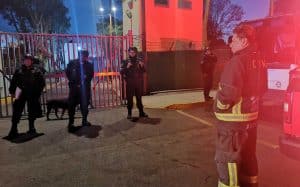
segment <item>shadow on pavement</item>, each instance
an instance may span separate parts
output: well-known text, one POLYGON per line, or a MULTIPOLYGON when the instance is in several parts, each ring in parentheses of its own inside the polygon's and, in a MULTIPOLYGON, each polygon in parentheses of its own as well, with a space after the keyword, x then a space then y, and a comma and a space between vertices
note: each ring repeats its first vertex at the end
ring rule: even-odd
POLYGON ((110 125, 104 127, 103 131, 104 135, 104 136, 109 137, 114 136, 118 134, 123 131, 126 131, 134 127, 135 125, 135 123, 131 120, 126 119, 122 119, 122 120, 116 122, 110 125))
POLYGON ((283 124, 283 105, 273 105, 267 106, 262 105, 261 107, 260 105, 259 118, 260 120, 264 120, 265 121, 271 122, 277 126, 279 122, 279 124, 283 124))
POLYGON ((149 118, 151 117, 143 118, 133 117, 131 121, 134 122, 136 122, 144 124, 156 125, 160 123, 161 122, 161 118, 149 118))
POLYGON ((80 136, 83 136, 87 138, 95 138, 99 136, 99 131, 103 130, 101 129, 103 128, 99 125, 94 125, 90 126, 83 126, 77 127, 78 129, 74 132, 72 134, 82 137, 80 136))
MULTIPOLYGON (((49 119, 46 119, 45 117, 45 121, 54 121, 63 120, 61 121, 65 120, 68 120, 69 118, 68 117, 58 118, 55 117, 51 118, 49 116, 49 119)), ((75 116, 74 119, 79 119, 83 117, 80 116, 75 116)))
POLYGON ((52 121, 63 120, 67 120, 69 118, 49 118, 51 119, 46 119, 46 121, 52 121))
POLYGON ((165 108, 165 109, 172 110, 186 110, 191 109, 198 108, 200 107, 206 109, 204 110, 209 112, 212 111, 212 107, 214 102, 214 100, 208 100, 210 101, 200 102, 184 104, 176 104, 170 105, 166 107, 165 108))
POLYGON ((13 143, 24 143, 40 136, 44 135, 44 133, 37 133, 33 134, 25 133, 20 133, 19 136, 13 139, 9 139, 7 136, 2 139, 4 139, 9 141, 13 143))
POLYGON ((210 100, 210 101, 205 102, 203 106, 206 113, 207 112, 212 113, 213 112, 213 108, 214 100, 210 100))

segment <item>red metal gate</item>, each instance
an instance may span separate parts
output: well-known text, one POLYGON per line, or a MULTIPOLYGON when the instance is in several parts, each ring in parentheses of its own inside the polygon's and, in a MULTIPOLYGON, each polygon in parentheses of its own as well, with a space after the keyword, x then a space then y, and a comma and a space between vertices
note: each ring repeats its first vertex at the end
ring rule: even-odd
POLYGON ((70 61, 78 57, 77 51, 80 49, 88 49, 90 56, 90 60, 94 65, 95 75, 92 84, 92 98, 91 107, 111 107, 121 105, 123 101, 123 83, 119 72, 122 60, 128 46, 128 36, 109 36, 87 35, 38 34, 0 33, 0 107, 0 118, 12 115, 12 99, 8 93, 9 81, 15 70, 21 63, 23 55, 29 53, 35 56, 41 60, 46 71, 46 89, 41 99, 45 110, 45 103, 47 99, 58 98, 65 98, 68 94, 68 89, 67 80, 64 73, 65 68, 70 61))

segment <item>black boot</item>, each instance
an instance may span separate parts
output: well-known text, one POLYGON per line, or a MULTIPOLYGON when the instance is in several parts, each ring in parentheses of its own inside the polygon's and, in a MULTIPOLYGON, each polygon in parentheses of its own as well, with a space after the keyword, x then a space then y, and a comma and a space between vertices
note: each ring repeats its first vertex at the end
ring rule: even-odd
POLYGON ((130 111, 128 111, 127 119, 132 119, 132 112, 130 111))
POLYGON ((71 133, 76 131, 77 129, 74 125, 74 116, 73 118, 69 116, 68 130, 68 132, 70 132, 71 133))
POLYGON ((148 117, 148 116, 144 111, 140 111, 139 113, 139 117, 148 117))
POLYGON ((12 124, 11 130, 10 131, 7 137, 9 139, 14 139, 19 136, 19 134, 17 128, 17 124, 12 124))
POLYGON ((35 128, 34 125, 34 120, 29 120, 29 131, 28 129, 27 133, 32 134, 36 134, 37 133, 35 128))
POLYGON ((68 132, 72 133, 78 130, 79 128, 75 126, 72 124, 70 125, 68 125, 68 132))
POLYGON ((86 120, 88 119, 84 118, 82 121, 82 126, 91 126, 91 123, 86 120))

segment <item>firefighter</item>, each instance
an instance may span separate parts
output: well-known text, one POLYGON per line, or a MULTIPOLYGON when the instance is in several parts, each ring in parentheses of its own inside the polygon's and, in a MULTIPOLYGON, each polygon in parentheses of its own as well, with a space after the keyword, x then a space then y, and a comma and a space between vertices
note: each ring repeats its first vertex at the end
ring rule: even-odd
POLYGON ((218 120, 217 125, 217 130, 216 153, 215 158, 219 180, 219 187, 239 187, 257 186, 258 169, 256 155, 257 121, 258 115, 259 99, 266 86, 266 73, 264 64, 256 50, 255 43, 255 30, 249 25, 243 24, 236 27, 233 32, 232 42, 229 44, 233 55, 229 62, 225 66, 220 79, 219 87, 214 104, 214 111, 215 115, 218 120))
POLYGON ((123 76, 126 82, 126 92, 127 106, 128 112, 127 119, 132 119, 133 98, 134 94, 136 97, 137 107, 139 111, 139 117, 148 117, 148 115, 144 112, 143 107, 142 101, 143 87, 143 75, 145 71, 145 67, 144 64, 140 58, 138 58, 137 53, 138 51, 136 47, 132 47, 128 48, 129 58, 123 62, 121 69, 121 73, 123 76))
POLYGON ((80 108, 82 115, 82 126, 91 126, 87 119, 88 115, 88 106, 90 101, 91 93, 91 82, 93 78, 94 74, 94 69, 93 65, 89 61, 89 54, 87 50, 80 50, 78 53, 79 59, 74 60, 69 63, 66 69, 66 75, 68 79, 69 83, 69 95, 68 102, 69 106, 68 110, 69 116, 68 131, 71 132, 75 131, 77 129, 74 125, 74 121, 75 109, 78 104, 80 104, 80 108))
POLYGON ((214 98, 209 95, 211 89, 213 85, 213 77, 215 65, 216 61, 217 63, 217 58, 212 52, 210 48, 206 48, 204 52, 204 57, 203 57, 201 69, 202 69, 204 85, 204 95, 205 101, 208 101, 213 99, 214 98))
POLYGON ((17 124, 19 123, 26 101, 28 106, 28 111, 29 129, 28 133, 32 134, 36 133, 36 128, 35 130, 34 123, 35 119, 41 115, 41 106, 39 100, 43 89, 45 85, 44 72, 38 67, 33 65, 34 59, 30 54, 26 54, 22 66, 16 70, 12 78, 11 83, 9 89, 10 94, 15 98, 13 105, 12 125, 8 137, 10 139, 16 138, 18 135, 17 124))

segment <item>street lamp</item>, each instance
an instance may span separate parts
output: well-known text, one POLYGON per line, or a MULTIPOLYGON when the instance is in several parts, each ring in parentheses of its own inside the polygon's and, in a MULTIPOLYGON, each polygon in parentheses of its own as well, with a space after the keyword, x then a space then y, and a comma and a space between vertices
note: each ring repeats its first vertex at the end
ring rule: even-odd
MULTIPOLYGON (((112 21, 112 11, 114 14, 117 10, 118 9, 114 6, 112 6, 111 11, 108 13, 109 17, 109 32, 111 36, 112 34, 112 28, 113 30, 112 21)), ((100 7, 99 10, 102 14, 104 13, 105 9, 102 7, 100 7)))
MULTIPOLYGON (((113 47, 112 43, 113 45, 112 28, 113 30, 112 23, 112 13, 115 13, 117 10, 118 9, 114 6, 112 6, 110 12, 108 13, 109 17, 109 31, 110 35, 109 40, 109 51, 111 52, 113 50, 112 45, 113 47)), ((111 67, 112 62, 111 60, 113 59, 111 59, 106 63, 108 63, 106 68, 108 72, 109 69, 112 69, 108 67, 110 66, 111 67)), ((101 12, 102 16, 104 16, 103 14, 105 11, 106 10, 102 7, 100 7, 99 10, 101 12)), ((103 22, 102 20, 102 24, 103 26, 103 22)))

